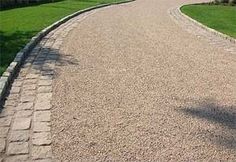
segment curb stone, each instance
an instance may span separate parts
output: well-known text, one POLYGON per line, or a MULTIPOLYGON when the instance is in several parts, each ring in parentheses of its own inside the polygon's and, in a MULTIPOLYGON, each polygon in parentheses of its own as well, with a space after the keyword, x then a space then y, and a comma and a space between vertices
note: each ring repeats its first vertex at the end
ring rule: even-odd
POLYGON ((203 24, 195 20, 189 16, 185 14, 181 11, 181 7, 185 6, 184 5, 182 6, 178 6, 177 10, 179 13, 180 14, 184 17, 191 21, 192 22, 196 25, 202 28, 203 29, 208 31, 214 34, 215 35, 216 35, 222 38, 230 41, 231 42, 236 44, 236 39, 235 39, 232 37, 222 33, 218 31, 216 31, 216 30, 206 26, 206 25, 203 24))
POLYGON ((15 58, 12 63, 11 63, 3 74, 0 79, 0 103, 2 102, 5 97, 7 91, 13 79, 17 72, 20 68, 22 64, 32 50, 40 41, 40 40, 50 32, 69 20, 83 13, 96 9, 113 5, 117 5, 119 4, 131 2, 136 0, 125 0, 125 1, 109 3, 107 4, 102 4, 92 7, 78 11, 63 18, 58 21, 47 27, 41 31, 35 36, 31 38, 30 42, 28 42, 24 48, 17 53, 15 58))

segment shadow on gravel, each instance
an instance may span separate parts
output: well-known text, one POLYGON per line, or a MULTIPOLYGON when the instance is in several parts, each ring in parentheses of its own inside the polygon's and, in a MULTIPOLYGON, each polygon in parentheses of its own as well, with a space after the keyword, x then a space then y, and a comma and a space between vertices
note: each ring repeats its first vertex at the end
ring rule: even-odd
POLYGON ((236 150, 236 106, 229 106, 221 105, 217 104, 214 100, 210 99, 206 99, 200 102, 197 102, 196 106, 192 106, 182 107, 180 111, 184 113, 186 115, 191 116, 197 119, 201 120, 205 120, 214 125, 217 127, 216 130, 205 130, 208 128, 202 128, 198 134, 200 134, 201 140, 205 140, 209 142, 209 141, 215 144, 223 146, 229 149, 233 149, 236 150))
POLYGON ((38 53, 34 59, 32 60, 31 60, 30 56, 28 57, 24 63, 23 67, 29 63, 32 65, 31 68, 34 73, 34 69, 36 73, 38 72, 41 78, 47 79, 47 78, 51 79, 56 78, 58 74, 57 75, 56 67, 58 67, 62 66, 62 67, 78 65, 79 64, 78 60, 71 56, 72 55, 65 54, 61 54, 59 49, 50 48, 42 46, 39 46, 40 49, 38 53))
POLYGON ((56 49, 42 45, 38 44, 31 52, 24 61, 20 68, 16 73, 7 89, 7 91, 4 96, 4 100, 0 101, 0 115, 5 107, 9 106, 13 107, 17 106, 15 100, 19 99, 18 103, 19 102, 28 102, 32 102, 29 95, 28 101, 27 99, 27 94, 28 91, 33 91, 36 89, 25 89, 29 83, 30 82, 34 82, 35 78, 34 75, 37 75, 38 80, 52 80, 58 76, 56 69, 56 67, 63 67, 77 65, 79 64, 77 59, 73 58, 71 55, 61 54, 59 49, 56 49), (21 92, 24 88, 24 96, 26 96, 26 98, 22 101, 21 100, 20 94, 12 93, 11 92, 12 87, 13 87, 15 82, 19 81, 22 82, 23 80, 29 82, 27 83, 23 82, 20 87, 22 88, 21 92))
POLYGON ((185 113, 199 118, 203 118, 210 121, 226 126, 230 129, 236 129, 236 115, 234 111, 233 113, 233 109, 236 109, 236 107, 223 107, 218 105, 214 103, 205 103, 197 107, 187 108, 183 110, 185 113))

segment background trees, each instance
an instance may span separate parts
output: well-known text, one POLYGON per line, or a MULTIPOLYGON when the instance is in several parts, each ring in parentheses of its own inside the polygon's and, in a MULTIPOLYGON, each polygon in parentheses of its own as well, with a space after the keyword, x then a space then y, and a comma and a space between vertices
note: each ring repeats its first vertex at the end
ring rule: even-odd
POLYGON ((218 4, 222 3, 226 4, 235 5, 236 4, 236 0, 215 0, 215 3, 218 4))

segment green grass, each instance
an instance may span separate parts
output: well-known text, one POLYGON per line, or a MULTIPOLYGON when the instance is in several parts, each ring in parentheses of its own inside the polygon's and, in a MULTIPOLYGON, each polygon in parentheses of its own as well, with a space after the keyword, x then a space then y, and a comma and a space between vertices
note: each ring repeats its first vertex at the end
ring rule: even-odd
POLYGON ((83 9, 100 4, 111 2, 117 2, 123 0, 65 0, 52 3, 39 4, 31 6, 20 7, 11 9, 8 9, 0 11, 0 76, 5 70, 8 66, 13 60, 17 52, 24 47, 27 42, 35 35, 40 31, 46 27, 50 25, 56 21, 76 11, 83 9))
POLYGON ((207 26, 220 32, 228 35, 232 37, 236 38, 236 6, 225 6, 221 5, 205 4, 198 4, 194 5, 188 5, 181 7, 181 11, 192 18, 207 26))

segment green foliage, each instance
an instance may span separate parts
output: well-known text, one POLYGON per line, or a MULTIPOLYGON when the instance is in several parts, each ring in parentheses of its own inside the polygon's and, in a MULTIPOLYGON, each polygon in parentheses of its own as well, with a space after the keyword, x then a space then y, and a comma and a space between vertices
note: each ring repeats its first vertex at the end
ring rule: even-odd
POLYGON ((229 4, 234 5, 236 5, 236 0, 229 0, 229 4))
POLYGON ((214 0, 218 3, 228 3, 228 0, 214 0))
POLYGON ((226 34, 235 38, 236 38, 236 7, 234 6, 213 5, 206 4, 202 4, 200 5, 187 5, 182 7, 181 10, 182 12, 196 20, 205 25, 216 30, 226 34))
POLYGON ((235 5, 236 4, 236 0, 215 0, 215 2, 214 0, 215 4, 224 4, 235 5))

